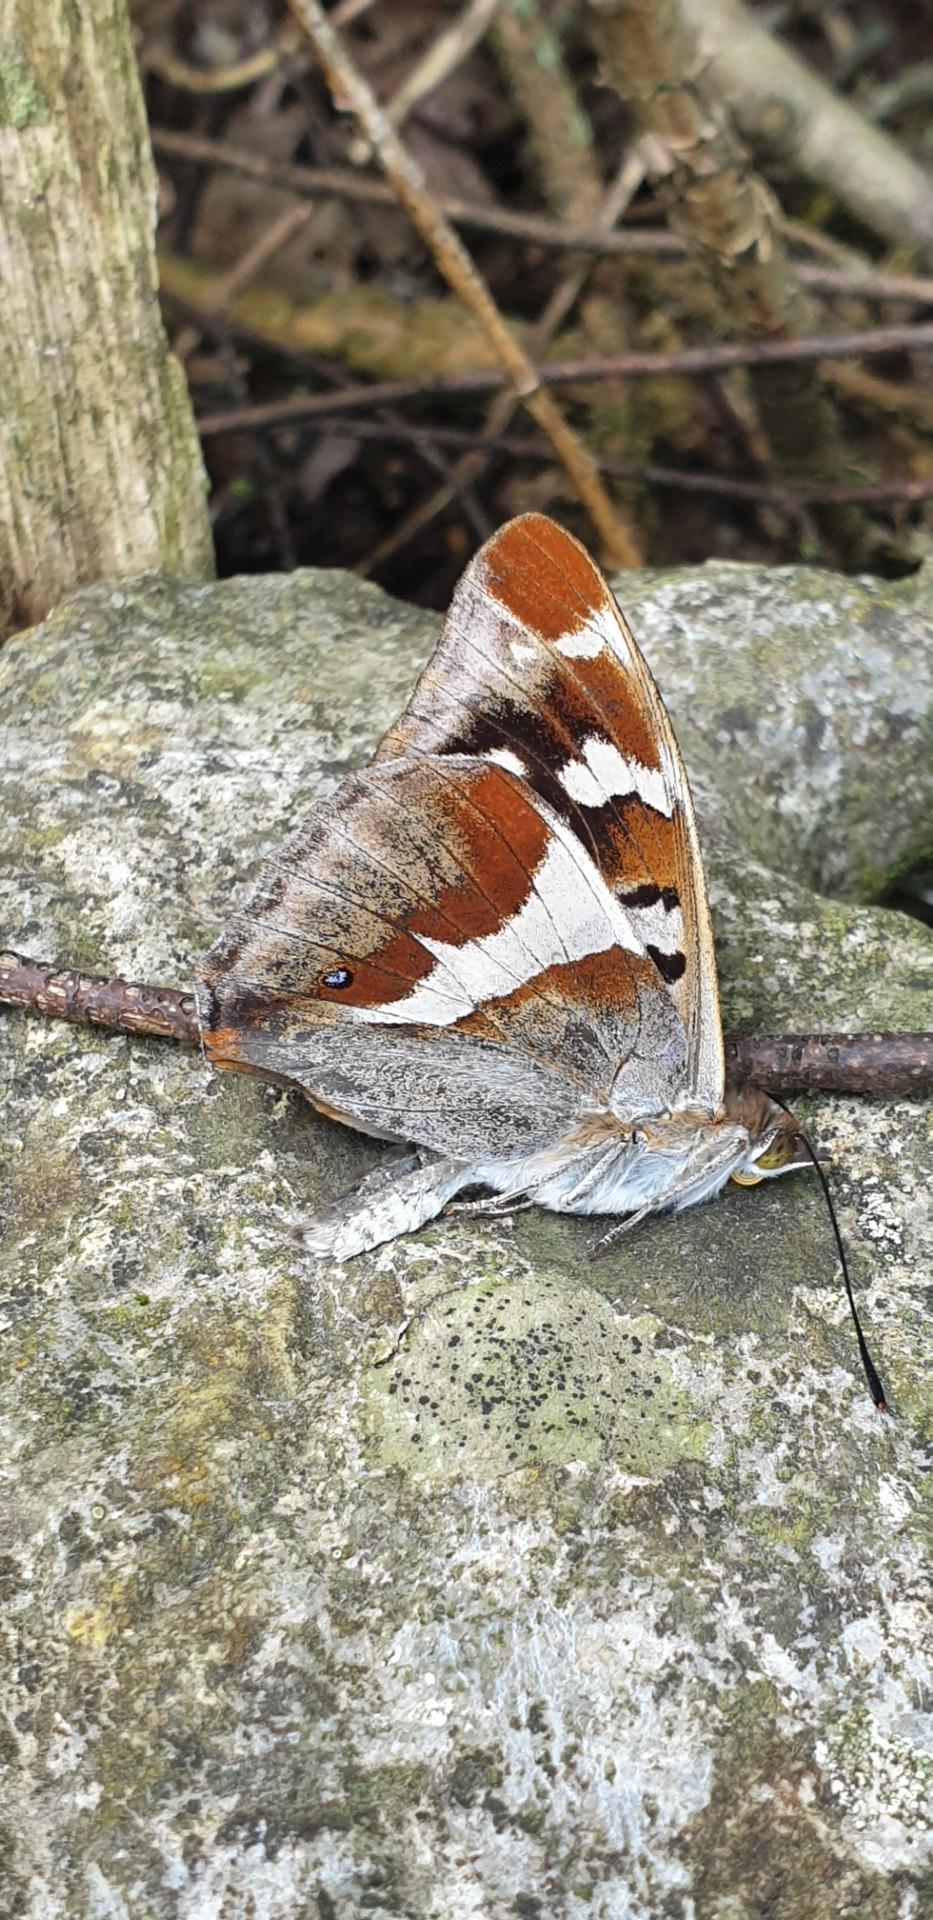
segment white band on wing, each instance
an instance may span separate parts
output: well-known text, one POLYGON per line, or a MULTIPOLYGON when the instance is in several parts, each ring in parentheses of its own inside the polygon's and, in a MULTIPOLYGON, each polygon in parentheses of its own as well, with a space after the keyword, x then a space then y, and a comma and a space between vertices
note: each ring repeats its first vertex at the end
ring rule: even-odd
POLYGON ((527 971, 530 953, 540 972, 618 947, 641 955, 645 951, 628 915, 620 908, 594 866, 567 829, 549 810, 549 822, 555 827, 544 858, 533 876, 533 888, 517 912, 492 933, 457 946, 421 933, 414 935, 445 969, 445 991, 439 994, 431 974, 405 996, 378 1006, 356 1009, 354 1017, 365 1022, 410 1021, 446 1026, 492 1000, 515 991, 516 983, 537 977, 527 971), (451 996, 450 980, 455 972, 460 989, 456 997, 451 996))
POLYGON ((608 798, 634 793, 646 804, 670 818, 674 809, 673 789, 669 773, 663 762, 660 770, 646 767, 636 759, 624 756, 612 742, 597 735, 589 735, 580 747, 581 764, 576 760, 567 761, 559 770, 558 777, 570 798, 579 804, 594 807, 603 806, 608 798))

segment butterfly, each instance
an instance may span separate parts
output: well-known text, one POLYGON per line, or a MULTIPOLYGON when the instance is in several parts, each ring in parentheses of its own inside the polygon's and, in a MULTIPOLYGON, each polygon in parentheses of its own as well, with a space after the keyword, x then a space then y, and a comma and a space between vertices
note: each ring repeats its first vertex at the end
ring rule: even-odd
POLYGON ((562 1213, 624 1216, 623 1225, 709 1199, 731 1179, 749 1185, 805 1164, 794 1117, 758 1089, 726 1086, 716 967, 704 872, 691 794, 669 716, 643 657, 603 575, 582 546, 551 519, 531 512, 509 522, 483 545, 460 579, 436 651, 368 768, 349 776, 265 864, 251 895, 206 958, 197 994, 203 1045, 212 1064, 260 1073, 299 1088, 321 1113, 379 1138, 413 1143, 416 1155, 370 1179, 303 1231, 315 1254, 344 1260, 429 1222, 467 1189, 485 1189, 490 1212, 534 1203, 562 1213))

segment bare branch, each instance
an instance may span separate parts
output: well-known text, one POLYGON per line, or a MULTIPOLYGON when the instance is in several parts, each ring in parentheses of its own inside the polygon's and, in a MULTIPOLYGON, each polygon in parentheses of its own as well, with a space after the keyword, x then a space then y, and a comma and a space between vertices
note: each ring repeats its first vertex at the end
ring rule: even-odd
POLYGON ((891 1097, 927 1094, 933 1087, 933 1033, 878 1033, 854 1034, 763 1036, 725 1036, 727 1070, 731 1079, 751 1082, 771 1092, 832 1091, 891 1097))
MULTIPOLYGON (((731 1078, 750 1081, 771 1091, 824 1090, 894 1097, 924 1093, 933 1089, 933 1033, 884 1033, 844 1035, 726 1036, 726 1056, 731 1078)), ((94 976, 35 961, 8 951, 0 953, 0 1003, 32 1015, 64 1019, 74 1024, 95 1025, 110 1031, 172 1039, 195 1047, 200 1042, 194 996, 180 989, 94 976)))
POLYGON ((199 1039, 194 996, 180 989, 128 982, 122 979, 101 977, 32 960, 7 950, 0 954, 0 1004, 16 1007, 29 1014, 61 1019, 74 1024, 99 1026, 110 1031, 156 1036, 196 1045, 199 1039))
MULTIPOLYGON (((486 414, 480 434, 470 437, 467 451, 453 469, 445 483, 404 517, 401 523, 355 568, 366 575, 377 571, 390 557, 434 520, 455 499, 481 477, 494 453, 502 447, 504 434, 519 404, 511 392, 503 391, 496 395, 486 414)), ((559 282, 529 335, 528 350, 536 357, 544 351, 577 299, 588 272, 587 265, 579 265, 559 282)), ((605 198, 602 216, 611 225, 637 190, 645 171, 638 152, 626 157, 618 177, 605 198)), ((600 472, 608 474, 610 469, 605 461, 599 460, 600 472)), ((633 552, 639 546, 633 529, 632 534, 633 552)), ((639 548, 639 565, 644 557, 639 548)))
MULTIPOLYGON (((331 196, 352 202, 381 205, 396 205, 396 195, 384 181, 348 168, 318 168, 277 161, 259 153, 198 134, 155 127, 150 133, 154 151, 163 157, 197 165, 216 166, 309 199, 331 196)), ((685 243, 678 235, 655 227, 620 228, 606 233, 597 226, 571 227, 545 216, 479 205, 455 196, 442 196, 436 204, 453 224, 560 251, 589 252, 597 256, 644 256, 677 259, 686 255, 685 243)), ((930 303, 933 299, 933 278, 884 271, 860 262, 849 267, 827 267, 807 261, 797 261, 797 274, 802 283, 815 291, 835 295, 930 303)), ((794 223, 781 222, 782 228, 800 234, 794 223)))
POLYGON ((292 11, 309 36, 324 67, 335 98, 350 104, 399 198, 432 254, 440 271, 480 325, 514 389, 542 430, 546 432, 594 523, 610 560, 626 567, 638 559, 627 529, 602 485, 595 462, 548 392, 543 392, 534 367, 508 327, 465 247, 426 189, 422 173, 384 117, 375 96, 350 59, 318 0, 290 0, 292 11))
MULTIPOLYGON (((648 379, 660 374, 703 375, 741 366, 822 359, 844 360, 905 350, 933 348, 933 322, 844 333, 829 333, 764 343, 725 343, 666 351, 632 351, 578 360, 543 363, 536 372, 541 385, 579 384, 608 379, 648 379)), ((495 370, 483 368, 437 379, 382 381, 338 391, 304 396, 299 406, 304 418, 371 411, 376 406, 408 400, 428 401, 439 396, 488 392, 504 386, 504 377, 495 370)), ((293 400, 262 404, 250 410, 251 424, 274 424, 295 417, 300 403, 293 400)), ((215 416, 201 425, 209 431, 228 431, 228 416, 215 416)), ((233 326, 239 326, 234 312, 233 326)))

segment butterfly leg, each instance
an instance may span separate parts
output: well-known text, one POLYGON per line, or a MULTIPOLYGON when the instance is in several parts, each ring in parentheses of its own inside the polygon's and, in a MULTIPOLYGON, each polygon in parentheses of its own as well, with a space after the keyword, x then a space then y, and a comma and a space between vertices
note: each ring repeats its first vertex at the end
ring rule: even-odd
POLYGON ((588 1257, 592 1260, 602 1255, 620 1238, 657 1209, 652 1205, 648 1205, 615 1221, 611 1227, 595 1241, 589 1251, 588 1257))
POLYGON ((457 1191, 471 1182, 471 1169, 456 1160, 435 1158, 421 1165, 419 1156, 411 1156, 368 1177, 319 1217, 296 1227, 295 1236, 315 1257, 346 1260, 416 1229, 437 1216, 457 1191))
POLYGON ((527 1210, 537 1204, 533 1198, 526 1196, 503 1196, 499 1195, 484 1200, 453 1202, 446 1207, 445 1212, 452 1215, 496 1219, 507 1218, 518 1212, 527 1210))

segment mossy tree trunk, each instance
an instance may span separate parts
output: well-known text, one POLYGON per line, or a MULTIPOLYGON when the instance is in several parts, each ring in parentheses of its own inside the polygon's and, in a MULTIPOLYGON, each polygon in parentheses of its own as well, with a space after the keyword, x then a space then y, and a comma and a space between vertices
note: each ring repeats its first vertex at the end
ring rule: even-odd
POLYGON ((211 572, 211 546, 202 465, 183 374, 169 352, 157 305, 154 247, 155 180, 125 0, 0 0, 0 586, 0 632, 37 620, 68 591, 95 579, 155 568, 204 577, 211 572))

